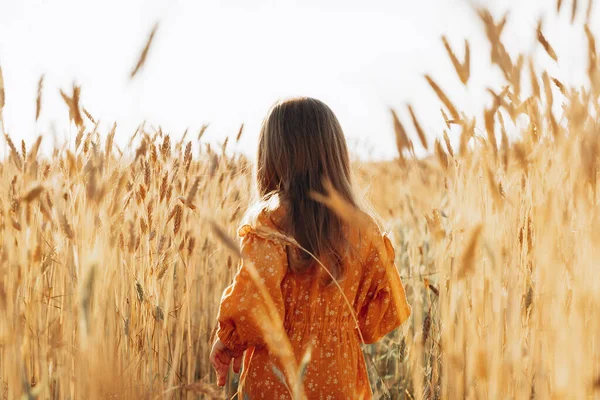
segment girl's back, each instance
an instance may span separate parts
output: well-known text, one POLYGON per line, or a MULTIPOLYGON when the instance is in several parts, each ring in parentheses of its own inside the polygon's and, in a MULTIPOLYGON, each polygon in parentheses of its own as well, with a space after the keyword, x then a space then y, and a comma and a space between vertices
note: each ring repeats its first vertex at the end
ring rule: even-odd
MULTIPOLYGON (((387 237, 383 236, 374 222, 360 228, 348 228, 349 250, 344 262, 346 273, 337 285, 331 283, 327 284, 321 267, 316 265, 313 270, 303 274, 293 273, 288 266, 288 242, 270 232, 279 232, 287 208, 281 205, 274 209, 262 211, 253 226, 244 225, 239 232, 243 239, 243 253, 256 269, 282 317, 283 327, 290 341, 296 361, 300 361, 310 347, 311 359, 304 378, 305 393, 309 399, 337 399, 372 398, 360 342, 373 343, 400 325, 411 314, 397 270, 394 265, 394 251, 387 237), (360 329, 356 329, 355 317, 358 321, 360 329)), ((229 349, 243 349, 254 346, 245 357, 240 392, 252 399, 290 399, 288 390, 281 380, 285 368, 265 343, 265 331, 277 331, 276 327, 270 326, 259 317, 252 324, 251 317, 261 314, 260 294, 243 264, 235 282, 226 292, 222 300, 219 318, 219 337, 229 349)))
POLYGON ((356 207, 351 193, 348 157, 343 136, 333 113, 322 103, 311 99, 298 99, 285 110, 274 109, 264 124, 259 146, 258 175, 259 192, 265 201, 259 202, 253 217, 238 230, 242 240, 243 261, 232 285, 225 290, 220 306, 218 336, 211 357, 222 384, 231 360, 236 361, 245 352, 239 395, 252 399, 290 399, 296 366, 309 350, 311 357, 303 379, 304 392, 309 399, 371 399, 371 392, 360 343, 373 343, 397 327, 409 317, 411 311, 394 260, 394 250, 388 238, 382 234, 373 219, 354 225, 342 221, 335 213, 314 200, 309 192, 324 192, 322 178, 327 180, 348 205, 356 207), (277 140, 282 155, 268 149, 277 140), (313 261, 312 255, 318 256, 322 264, 313 261), (327 151, 314 155, 320 147, 327 151), (280 118, 272 117, 277 112, 280 118))

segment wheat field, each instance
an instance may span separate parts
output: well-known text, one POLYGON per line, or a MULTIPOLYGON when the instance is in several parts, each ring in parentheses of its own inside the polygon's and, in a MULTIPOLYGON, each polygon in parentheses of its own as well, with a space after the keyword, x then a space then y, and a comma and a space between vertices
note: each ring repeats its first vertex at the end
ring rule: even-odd
MULTIPOLYGON (((403 122, 392 110, 399 156, 395 162, 354 163, 354 176, 359 195, 371 203, 395 241, 397 261, 414 314, 405 325, 378 344, 366 347, 374 391, 379 398, 433 399, 444 398, 495 399, 600 398, 600 210, 598 204, 600 73, 594 36, 588 25, 583 26, 588 39, 588 85, 571 88, 538 68, 528 55, 509 53, 500 40, 504 24, 485 11, 479 11, 491 49, 491 60, 504 74, 505 86, 489 89, 493 105, 472 116, 465 115, 433 77, 426 77, 444 109, 430 118, 445 118, 448 130, 428 139, 411 109, 412 119, 403 122), (415 159, 412 136, 432 152, 430 157, 415 159), (460 134, 460 145, 453 148, 449 137, 460 134), (511 141, 507 132, 517 132, 519 140, 511 141)), ((28 146, 4 135, 9 155, 0 165, 0 393, 3 399, 149 398, 230 398, 236 385, 234 376, 225 390, 217 389, 208 356, 220 295, 235 274, 238 260, 219 237, 223 232, 232 237, 253 195, 252 162, 242 155, 202 143, 203 130, 174 141, 168 133, 140 126, 123 151, 112 144, 117 127, 101 134, 93 117, 79 103, 79 87, 62 94, 78 132, 75 142, 44 155, 39 151, 43 136, 28 146)), ((470 50, 467 42, 462 62, 443 38, 459 80, 467 86, 470 75, 470 50)), ((560 61, 539 25, 536 35, 548 58, 560 61)), ((152 35, 134 72, 144 63, 152 35)), ((0 77, 0 111, 5 101, 0 77)))

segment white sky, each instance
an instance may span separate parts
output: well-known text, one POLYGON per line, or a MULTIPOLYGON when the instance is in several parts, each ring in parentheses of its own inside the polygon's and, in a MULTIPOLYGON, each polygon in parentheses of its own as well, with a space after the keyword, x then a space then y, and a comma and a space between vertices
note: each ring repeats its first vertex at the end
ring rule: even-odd
MULTIPOLYGON (((68 111, 59 94, 59 87, 69 91, 74 81, 82 86, 82 104, 107 127, 115 120, 119 123, 116 141, 122 146, 143 119, 178 138, 188 126, 194 137, 203 123, 211 123, 204 139, 218 144, 227 136, 235 136, 241 122, 247 127, 238 148, 253 155, 260 123, 270 105, 279 98, 303 94, 323 99, 337 113, 353 150, 361 156, 393 157, 397 154, 388 106, 397 108, 417 146, 405 105, 412 102, 431 141, 441 134, 444 126, 439 110, 440 104, 422 76, 429 72, 463 110, 474 112, 492 101, 483 89, 498 80, 499 72, 489 66, 489 51, 482 26, 470 3, 487 5, 498 18, 505 9, 512 10, 503 38, 509 50, 535 51, 539 63, 550 68, 551 75, 568 82, 585 83, 586 44, 582 25, 569 25, 571 0, 565 0, 560 18, 554 15, 555 0, 327 0, 290 1, 246 0, 179 0, 175 1, 127 0, 0 0, 0 60, 6 88, 5 126, 15 141, 23 139, 30 145, 38 133, 48 133, 47 145, 52 144, 50 132, 56 131, 58 142, 75 139, 75 129, 68 126, 68 111), (464 38, 471 39, 472 75, 468 91, 461 87, 439 37, 445 33, 461 59, 464 38), (560 66, 551 65, 533 35, 538 17, 545 17, 544 32, 559 55, 560 66), (161 22, 145 67, 132 82, 128 77, 155 21, 161 22), (42 115, 37 125, 34 120, 37 82, 42 72, 45 76, 42 115)), ((592 29, 597 28, 600 6, 593 10, 592 29)), ((583 21, 587 0, 582 0, 577 21, 583 21)))

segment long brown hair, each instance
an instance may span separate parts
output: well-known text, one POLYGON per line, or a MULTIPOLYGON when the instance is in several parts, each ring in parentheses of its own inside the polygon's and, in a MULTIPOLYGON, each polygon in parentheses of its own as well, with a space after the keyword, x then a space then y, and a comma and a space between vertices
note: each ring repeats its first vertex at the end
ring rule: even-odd
MULTIPOLYGON (((259 195, 264 199, 276 194, 288 206, 284 224, 286 233, 290 235, 303 247, 323 260, 337 279, 343 274, 342 262, 346 240, 343 222, 334 212, 311 197, 311 192, 324 193, 324 181, 329 181, 334 189, 350 204, 356 206, 356 202, 352 191, 350 163, 346 141, 340 124, 334 113, 325 103, 312 98, 302 97, 287 100, 277 103, 272 107, 263 123, 259 140, 256 175, 259 195)), ((290 268, 297 273, 305 272, 312 264, 311 257, 304 253, 300 257, 290 258, 290 268)))

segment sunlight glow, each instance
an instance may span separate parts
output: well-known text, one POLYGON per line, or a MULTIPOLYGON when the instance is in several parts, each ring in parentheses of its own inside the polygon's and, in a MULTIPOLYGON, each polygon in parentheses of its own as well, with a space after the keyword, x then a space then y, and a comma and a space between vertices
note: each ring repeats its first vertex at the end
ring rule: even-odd
MULTIPOLYGON (((430 72, 464 111, 477 110, 482 102, 492 102, 484 87, 498 79, 498 71, 489 66, 489 51, 480 22, 468 0, 304 1, 177 1, 109 0, 98 2, 67 0, 44 1, 40 0, 0 1, 0 60, 6 87, 5 125, 14 140, 32 142, 37 134, 55 132, 56 142, 73 141, 76 131, 68 126, 68 111, 59 94, 59 88, 70 90, 73 81, 82 85, 82 103, 102 125, 104 133, 115 120, 119 125, 116 141, 121 147, 141 121, 180 137, 187 127, 196 133, 204 123, 211 123, 204 139, 215 144, 236 133, 243 122, 246 130, 237 149, 253 155, 260 123, 268 107, 279 98, 300 95, 317 97, 329 104, 340 119, 354 153, 362 157, 393 158, 396 152, 389 107, 395 107, 417 143, 405 104, 412 103, 431 143, 445 128, 434 95, 422 76, 430 72), (463 39, 469 38, 474 56, 469 91, 462 87, 451 66, 440 38, 445 33, 461 59, 463 39), (155 43, 140 74, 130 82, 129 75, 155 21, 160 21, 155 43), (45 74, 42 116, 36 125, 34 118, 37 84, 40 74, 45 74)), ((581 66, 585 66, 585 43, 582 31, 569 26, 569 16, 554 17, 553 2, 497 0, 475 2, 490 7, 497 18, 509 6, 514 10, 503 35, 507 48, 524 49, 537 53, 540 64, 548 62, 531 33, 541 16, 546 16, 547 35, 562 60, 556 76, 569 83, 583 80, 581 66)))

